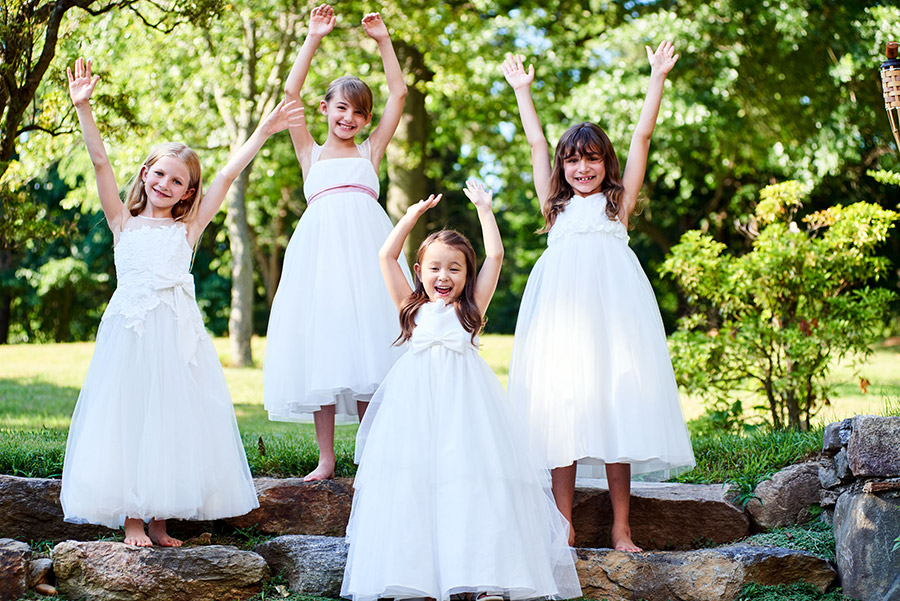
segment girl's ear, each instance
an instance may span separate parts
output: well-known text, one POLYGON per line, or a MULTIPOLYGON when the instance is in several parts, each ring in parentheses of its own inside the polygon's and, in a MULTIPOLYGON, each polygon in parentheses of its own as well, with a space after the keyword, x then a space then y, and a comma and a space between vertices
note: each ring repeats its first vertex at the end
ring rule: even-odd
POLYGON ((326 115, 327 115, 327 104, 325 100, 321 100, 319 106, 321 114, 326 115))
POLYGON ((142 165, 140 174, 140 178, 142 182, 146 183, 147 171, 147 165, 142 165))
POLYGON ((196 190, 196 188, 189 188, 184 194, 180 200, 185 200, 193 196, 196 190))
POLYGON ((371 123, 372 117, 373 116, 370 112, 366 120, 365 125, 369 125, 371 123))
POLYGON ((421 281, 421 268, 420 266, 417 262, 414 266, 414 271, 416 276, 419 281, 421 281))

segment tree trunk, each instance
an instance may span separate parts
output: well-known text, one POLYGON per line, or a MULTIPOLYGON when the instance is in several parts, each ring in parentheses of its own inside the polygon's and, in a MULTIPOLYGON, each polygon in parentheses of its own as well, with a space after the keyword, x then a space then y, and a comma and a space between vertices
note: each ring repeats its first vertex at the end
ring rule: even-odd
MULTIPOLYGON (((424 169, 425 165, 428 130, 428 116, 425 106, 425 96, 418 86, 431 78, 422 54, 418 49, 398 41, 395 46, 403 71, 413 76, 413 83, 409 87, 402 117, 394 137, 386 152, 390 182, 387 195, 387 211, 395 222, 405 214, 408 207, 429 195, 430 183, 424 169)), ((415 263, 415 252, 428 233, 427 219, 420 219, 405 242, 404 251, 410 263, 415 263)))
MULTIPOLYGON (((3 286, 0 290, 0 344, 7 344, 9 339, 9 332, 11 324, 11 303, 12 299, 11 288, 8 286, 3 286)), ((0 272, 7 271, 12 271, 14 260, 14 256, 12 251, 5 249, 0 249, 0 272)))
POLYGON ((226 222, 232 256, 231 309, 229 319, 229 333, 232 363, 234 366, 245 367, 252 365, 251 339, 253 331, 253 307, 254 295, 252 245, 246 211, 245 196, 253 163, 247 166, 234 183, 228 192, 226 222))

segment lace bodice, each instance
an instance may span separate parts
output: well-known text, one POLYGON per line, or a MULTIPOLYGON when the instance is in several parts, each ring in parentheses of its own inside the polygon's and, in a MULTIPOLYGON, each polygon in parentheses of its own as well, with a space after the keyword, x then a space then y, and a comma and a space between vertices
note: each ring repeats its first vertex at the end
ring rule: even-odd
POLYGON ((130 218, 125 224, 114 250, 117 279, 117 287, 103 315, 103 321, 114 315, 125 316, 125 327, 134 329, 139 335, 143 335, 145 316, 162 302, 175 311, 180 343, 188 361, 192 359, 198 337, 204 333, 202 317, 196 304, 193 277, 190 273, 192 250, 187 241, 185 225, 168 219, 153 219, 140 216, 130 218))
POLYGON ((612 222, 605 213, 606 199, 604 194, 598 193, 585 197, 574 195, 564 209, 557 215, 556 220, 548 235, 548 245, 559 239, 571 234, 596 233, 607 234, 627 242, 629 238, 624 224, 617 220, 612 222))
POLYGON ((477 351, 478 337, 473 345, 470 333, 466 331, 459 320, 454 306, 445 304, 441 299, 424 305, 420 308, 416 316, 416 326, 409 341, 410 349, 415 353, 424 351, 429 349, 442 347, 461 354, 467 350, 477 351))

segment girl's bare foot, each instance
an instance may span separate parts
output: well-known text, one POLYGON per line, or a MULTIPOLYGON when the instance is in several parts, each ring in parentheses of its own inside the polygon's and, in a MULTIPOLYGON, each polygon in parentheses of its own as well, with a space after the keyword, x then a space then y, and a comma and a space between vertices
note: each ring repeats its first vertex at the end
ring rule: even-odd
POLYGON ((304 481, 306 482, 330 479, 334 477, 335 460, 332 458, 330 461, 326 458, 320 457, 319 464, 314 470, 304 477, 304 481))
POLYGON ((134 518, 126 518, 124 526, 125 532, 125 536, 124 543, 130 545, 141 547, 148 547, 153 545, 151 540, 144 531, 144 525, 143 520, 134 518))
POLYGON ((613 548, 617 550, 634 553, 643 551, 640 547, 636 546, 634 542, 632 541, 630 529, 627 525, 623 527, 614 525, 612 531, 612 538, 613 548))
POLYGON ((149 524, 148 529, 149 536, 153 543, 165 547, 179 547, 182 545, 182 541, 169 536, 166 531, 166 520, 160 520, 152 519, 149 524))

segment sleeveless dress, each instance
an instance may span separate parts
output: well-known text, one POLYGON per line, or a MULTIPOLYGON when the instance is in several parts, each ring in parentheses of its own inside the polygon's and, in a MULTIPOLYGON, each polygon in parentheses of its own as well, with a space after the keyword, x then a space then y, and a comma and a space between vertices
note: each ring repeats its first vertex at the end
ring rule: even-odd
POLYGON ((189 270, 193 253, 183 223, 139 217, 129 218, 114 248, 117 288, 103 315, 92 358, 73 415, 68 436, 60 496, 66 522, 101 524, 114 529, 123 524, 125 517, 141 518, 209 520, 245 514, 259 505, 236 422, 232 403, 218 356, 204 327, 194 296, 194 282, 189 270))
MULTIPOLYGON (((265 407, 272 421, 306 421, 324 405, 336 405, 336 414, 356 417, 356 400, 368 400, 402 351, 392 345, 400 332, 396 309, 382 278, 378 253, 393 225, 377 200, 379 187, 378 176, 370 161, 369 140, 358 146, 360 157, 319 160, 323 147, 314 145, 311 165, 304 182, 304 191, 308 204, 287 247, 281 279, 273 303, 268 326, 264 374, 265 407)), ((406 277, 410 279, 408 267, 402 257, 399 262, 406 277)))
POLYGON ((492 591, 514 599, 545 597, 576 598, 581 596, 572 550, 567 545, 568 525, 553 501, 548 473, 531 451, 523 429, 508 403, 501 384, 479 354, 457 316, 455 308, 438 301, 420 307, 406 353, 398 360, 373 397, 357 436, 357 458, 360 464, 354 483, 355 491, 347 533, 349 549, 341 595, 357 601, 430 597, 445 601, 456 593, 492 591))
POLYGON ((580 475, 604 476, 606 463, 630 463, 632 475, 659 472, 658 478, 694 466, 694 458, 680 403, 664 330, 655 296, 636 256, 629 247, 626 228, 620 221, 610 221, 605 213, 606 199, 602 193, 587 197, 573 196, 550 230, 547 247, 530 274, 519 311, 510 366, 508 390, 511 402, 524 414, 532 439, 549 468, 564 467, 578 460, 580 475))

